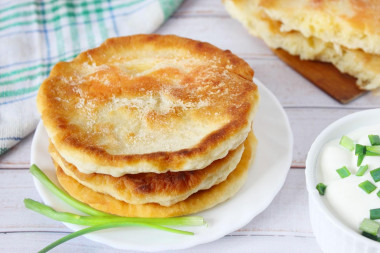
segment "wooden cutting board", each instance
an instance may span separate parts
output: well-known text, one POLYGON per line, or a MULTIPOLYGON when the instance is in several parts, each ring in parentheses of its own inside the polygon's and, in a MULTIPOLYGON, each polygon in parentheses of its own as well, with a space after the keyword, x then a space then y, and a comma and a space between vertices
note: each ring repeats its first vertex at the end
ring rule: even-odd
POLYGON ((344 104, 348 103, 362 95, 366 93, 367 91, 359 89, 356 85, 356 78, 346 74, 341 73, 333 64, 316 61, 306 60, 301 60, 298 56, 294 56, 281 49, 274 49, 273 52, 283 61, 319 88, 332 97, 341 103, 344 104))

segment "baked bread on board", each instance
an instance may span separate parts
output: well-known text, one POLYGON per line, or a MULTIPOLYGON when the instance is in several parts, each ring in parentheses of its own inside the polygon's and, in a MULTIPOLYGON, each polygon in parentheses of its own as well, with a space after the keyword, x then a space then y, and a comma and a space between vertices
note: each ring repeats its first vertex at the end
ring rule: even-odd
POLYGON ((326 1, 298 0, 294 1, 288 0, 223 0, 227 10, 234 18, 239 20, 253 35, 262 38, 268 46, 275 49, 281 48, 293 55, 297 55, 304 60, 317 60, 331 63, 341 72, 346 73, 356 78, 358 87, 362 89, 371 90, 380 87, 380 58, 378 45, 380 41, 380 1, 326 1))

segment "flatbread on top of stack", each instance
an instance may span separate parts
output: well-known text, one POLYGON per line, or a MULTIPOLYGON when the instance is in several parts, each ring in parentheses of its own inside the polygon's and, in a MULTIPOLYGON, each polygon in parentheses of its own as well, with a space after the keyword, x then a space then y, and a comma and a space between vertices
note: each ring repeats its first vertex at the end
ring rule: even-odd
POLYGON ((227 155, 228 151, 237 147, 243 142, 249 133, 258 99, 257 87, 252 82, 253 72, 247 63, 230 52, 221 50, 209 44, 173 36, 146 35, 133 36, 109 39, 99 47, 80 54, 71 62, 59 62, 52 70, 49 77, 44 81, 38 93, 37 104, 50 139, 64 159, 76 166, 83 173, 102 173, 117 176, 129 173, 180 171, 202 169, 213 161, 227 155))
POLYGON ((243 184, 256 147, 256 141, 252 132, 252 123, 259 99, 258 89, 252 80, 254 72, 247 63, 228 51, 224 51, 206 43, 169 35, 154 35, 138 35, 109 39, 99 47, 82 53, 70 62, 60 62, 52 70, 49 76, 43 83, 38 93, 37 104, 50 140, 49 150, 57 171, 57 176, 62 186, 74 197, 100 210, 123 216, 154 217, 168 217, 188 214, 206 209, 226 200, 236 193, 243 184))

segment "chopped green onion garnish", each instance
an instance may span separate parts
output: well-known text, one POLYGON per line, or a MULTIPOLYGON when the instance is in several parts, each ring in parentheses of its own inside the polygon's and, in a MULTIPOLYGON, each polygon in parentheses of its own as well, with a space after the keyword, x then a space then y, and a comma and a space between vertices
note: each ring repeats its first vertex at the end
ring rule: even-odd
POLYGON ((353 151, 355 147, 354 141, 350 138, 346 136, 342 136, 342 137, 339 143, 341 146, 351 151, 353 151))
POLYGON ((355 155, 365 155, 366 151, 366 146, 364 146, 360 144, 356 144, 355 147, 355 155))
POLYGON ((358 157, 357 164, 357 166, 360 166, 365 156, 366 152, 366 146, 364 146, 360 144, 356 144, 355 147, 355 155, 359 156, 358 157))
POLYGON ((376 236, 363 231, 362 234, 364 236, 372 240, 378 241, 379 239, 380 238, 376 236))
POLYGON ((369 219, 365 218, 360 225, 359 229, 372 235, 377 236, 378 231, 380 227, 380 223, 377 222, 369 219))
POLYGON ((365 191, 365 192, 369 194, 370 193, 374 191, 377 187, 369 181, 367 180, 359 184, 359 187, 365 191))
POLYGON ((336 170, 339 175, 341 178, 345 178, 351 175, 350 171, 348 170, 346 166, 345 166, 341 168, 336 170))
POLYGON ((368 137, 372 146, 379 145, 380 145, 380 139, 379 135, 368 135, 368 137))
POLYGON ((380 199, 380 191, 379 192, 378 190, 377 195, 380 199))
POLYGON ((368 169, 368 165, 363 165, 365 166, 360 166, 358 172, 357 170, 356 176, 363 176, 368 169))
POLYGON ((378 209, 370 209, 370 218, 371 220, 380 219, 380 208, 376 208, 378 209))
POLYGON ((360 166, 362 163, 364 159, 365 155, 364 154, 360 154, 359 156, 358 154, 357 166, 360 166))
POLYGON ((379 182, 380 180, 380 168, 376 168, 378 169, 371 170, 370 173, 375 182, 379 182))
POLYGON ((316 188, 318 191, 320 195, 324 195, 326 190, 327 186, 322 183, 318 183, 320 184, 317 184, 316 188))
POLYGON ((380 156, 380 154, 372 152, 367 149, 366 152, 366 154, 364 155, 369 156, 380 156))
POLYGON ((367 150, 374 154, 380 155, 380 145, 376 145, 378 146, 366 146, 366 150, 367 150))

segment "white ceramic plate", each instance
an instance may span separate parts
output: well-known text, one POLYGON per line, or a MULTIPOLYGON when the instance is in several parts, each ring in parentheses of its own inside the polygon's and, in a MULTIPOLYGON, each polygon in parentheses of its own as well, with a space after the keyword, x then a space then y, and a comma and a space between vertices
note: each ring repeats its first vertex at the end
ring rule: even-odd
MULTIPOLYGON (((254 132, 258 140, 258 146, 255 160, 249 172, 247 182, 237 194, 229 200, 210 209, 197 214, 205 218, 209 226, 182 228, 196 233, 194 236, 179 235, 149 229, 133 227, 112 229, 95 232, 85 236, 90 239, 116 248, 132 250, 156 251, 182 249, 216 240, 244 226, 267 207, 282 187, 291 164, 293 145, 293 138, 288 119, 281 105, 272 93, 255 78, 254 82, 258 85, 261 98, 258 110, 254 122, 254 132)), ((35 133, 32 145, 31 162, 39 166, 54 182, 58 184, 55 174, 55 170, 48 152, 48 137, 41 121, 35 133)), ((47 190, 44 186, 34 179, 35 185, 44 202, 48 205, 60 211, 78 212, 61 201, 47 190)), ((73 230, 80 230, 82 226, 64 223, 73 230)))

